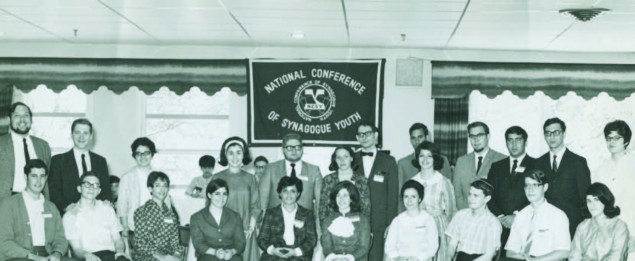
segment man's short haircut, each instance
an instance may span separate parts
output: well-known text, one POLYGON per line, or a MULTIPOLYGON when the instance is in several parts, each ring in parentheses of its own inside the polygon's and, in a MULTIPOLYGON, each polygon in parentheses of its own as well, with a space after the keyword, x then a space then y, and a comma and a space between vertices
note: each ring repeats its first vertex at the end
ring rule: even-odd
POLYGON ((148 188, 153 187, 155 182, 158 180, 160 180, 166 182, 169 187, 170 183, 170 180, 168 176, 168 175, 163 172, 159 171, 152 171, 149 175, 147 181, 147 186, 148 188))
POLYGON ((32 112, 29 106, 22 102, 16 102, 12 104, 9 109, 8 114, 9 118, 14 113, 18 106, 22 106, 26 107, 29 114, 29 117, 32 118, 32 112))
POLYGON ((269 163, 268 159, 264 156, 260 155, 261 156, 256 157, 254 161, 254 164, 260 162, 265 162, 265 164, 268 164, 269 163))
POLYGON ((216 163, 216 161, 214 157, 210 155, 204 155, 199 158, 199 162, 198 163, 200 168, 214 168, 216 163))
POLYGON ((112 184, 116 184, 120 183, 120 178, 114 175, 110 175, 109 177, 109 181, 112 186, 112 184))
POLYGON ((76 126, 80 124, 89 126, 90 132, 92 135, 93 131, 93 126, 91 122, 88 119, 84 118, 80 118, 75 120, 74 120, 71 126, 71 132, 73 132, 76 126))
POLYGON ((481 127, 484 129, 485 133, 485 134, 489 134, 490 132, 488 125, 483 122, 479 121, 475 121, 477 122, 473 122, 469 124, 468 124, 467 128, 468 134, 470 130, 476 127, 481 127))
POLYGON ((480 179, 471 183, 470 186, 480 190, 484 193, 485 196, 489 196, 493 195, 494 191, 494 189, 493 185, 489 183, 486 179, 480 179))
POLYGON ((413 131, 421 129, 422 130, 423 130, 425 136, 428 136, 429 132, 427 126, 422 123, 416 122, 418 123, 414 123, 409 129, 409 134, 412 134, 413 131))
POLYGON ((280 179, 277 188, 276 192, 280 195, 283 189, 287 187, 294 186, 295 186, 296 189, 298 193, 298 200, 301 195, 303 190, 303 185, 301 180, 300 180, 296 177, 285 176, 280 179))
POLYGON ((379 129, 372 123, 368 121, 362 121, 357 125, 356 132, 360 130, 358 129, 363 126, 368 127, 370 127, 373 132, 375 132, 379 133, 379 129))
POLYGON ((287 134, 282 138, 282 146, 284 146, 286 145, 288 141, 293 140, 298 140, 302 145, 303 141, 302 138, 300 134, 295 132, 291 132, 287 134))
POLYGON ((139 146, 143 146, 147 147, 153 156, 157 153, 156 147, 153 141, 146 137, 140 137, 136 139, 135 139, 131 145, 132 156, 134 159, 136 151, 136 150, 139 146))
POLYGON ((630 143, 630 141, 632 137, 632 132, 629 126, 625 121, 621 120, 617 120, 610 122, 605 126, 604 131, 604 135, 606 139, 612 131, 616 131, 617 133, 618 134, 624 138, 624 143, 626 148, 630 143))
POLYGON ((422 184, 421 184, 417 181, 411 179, 405 182, 401 189, 401 198, 403 199, 405 190, 410 189, 410 188, 415 189, 419 197, 419 201, 420 203, 422 199, 423 201, 424 193, 424 188, 422 184))
POLYGON ((528 134, 527 133, 522 127, 518 126, 512 126, 507 129, 505 133, 505 139, 507 139, 509 134, 514 134, 521 135, 524 141, 526 142, 528 138, 528 134))
POLYGON ((358 165, 356 161, 354 152, 352 148, 348 146, 339 146, 337 147, 336 147, 331 156, 331 161, 329 166, 329 170, 334 171, 338 170, 339 168, 336 161, 336 152, 341 149, 343 149, 347 151, 350 155, 352 159, 351 165, 351 169, 356 170, 358 169, 358 165))
POLYGON ((222 166, 227 166, 229 163, 227 159, 226 152, 227 148, 233 146, 240 146, 243 152, 242 164, 246 165, 252 162, 252 160, 249 149, 245 140, 236 136, 232 136, 234 137, 227 138, 223 143, 221 147, 219 164, 222 166))
POLYGON ((25 165, 23 169, 25 175, 28 175, 31 171, 32 169, 36 168, 45 170, 45 174, 48 175, 48 169, 44 161, 40 159, 30 159, 25 165))
POLYGON ((529 169, 524 173, 524 177, 532 179, 536 181, 541 185, 544 185, 549 183, 548 179, 546 175, 543 171, 536 169, 529 169))
POLYGON ((333 211, 339 212, 339 208, 336 201, 337 195, 342 189, 346 189, 349 194, 350 200, 350 212, 361 212, 361 203, 360 196, 359 192, 353 183, 349 181, 341 181, 336 184, 331 190, 329 194, 329 198, 330 200, 329 205, 333 211))
POLYGON ((441 170, 443 167, 444 161, 443 163, 443 158, 441 156, 440 151, 436 146, 435 144, 429 141, 424 141, 418 145, 415 149, 415 158, 412 159, 411 164, 416 168, 420 170, 421 170, 421 167, 418 160, 422 150, 427 150, 431 152, 433 157, 433 169, 436 170, 441 170))
POLYGON ((566 130, 566 124, 560 119, 556 117, 552 118, 550 118, 546 120, 543 126, 543 131, 547 129, 545 128, 555 123, 559 124, 562 130, 562 132, 565 132, 566 130))
POLYGON ((99 181, 99 177, 97 177, 97 176, 94 172, 90 171, 87 172, 81 175, 79 185, 80 185, 84 182, 86 178, 90 177, 94 177, 98 179, 99 181))
MULTIPOLYGON (((600 202, 604 205, 604 213, 608 218, 612 218, 620 215, 620 208, 617 206, 615 206, 615 198, 613 194, 610 190, 605 184, 596 182, 592 184, 587 188, 586 192, 586 196, 592 196, 597 197, 600 202)), ((590 218, 591 214, 585 204, 583 215, 590 218)))

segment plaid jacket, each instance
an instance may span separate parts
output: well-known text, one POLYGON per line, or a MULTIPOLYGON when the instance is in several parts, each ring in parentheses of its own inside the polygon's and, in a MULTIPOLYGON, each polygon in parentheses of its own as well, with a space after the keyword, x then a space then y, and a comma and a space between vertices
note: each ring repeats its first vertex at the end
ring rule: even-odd
POLYGON ((311 260, 313 255, 313 251, 316 245, 317 237, 315 223, 315 218, 313 212, 305 208, 298 204, 298 208, 296 213, 295 220, 303 223, 303 227, 294 226, 294 230, 295 240, 294 245, 290 246, 286 245, 283 237, 284 231, 284 221, 282 213, 282 209, 280 205, 269 209, 266 211, 261 229, 257 239, 258 246, 264 251, 261 260, 281 260, 280 258, 267 254, 267 248, 272 245, 275 247, 300 248, 303 256, 291 258, 290 260, 311 260))

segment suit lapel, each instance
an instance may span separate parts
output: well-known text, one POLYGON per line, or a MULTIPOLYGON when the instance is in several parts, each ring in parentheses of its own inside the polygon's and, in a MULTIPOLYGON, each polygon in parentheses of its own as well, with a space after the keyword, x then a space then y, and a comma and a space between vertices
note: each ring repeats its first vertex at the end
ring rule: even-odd
POLYGON ((8 141, 8 145, 5 149, 6 151, 5 156, 6 154, 6 159, 9 167, 8 172, 9 173, 7 183, 10 184, 9 187, 10 188, 13 186, 15 169, 15 157, 14 152, 13 141, 9 132, 8 141))
POLYGON ((469 173, 475 173, 475 175, 478 175, 478 173, 476 173, 476 155, 473 151, 472 153, 470 153, 469 157, 468 157, 470 161, 469 168, 469 173))
POLYGON ((67 184, 79 184, 79 171, 77 168, 76 160, 72 148, 68 153, 67 151, 66 160, 66 164, 68 181, 67 184))

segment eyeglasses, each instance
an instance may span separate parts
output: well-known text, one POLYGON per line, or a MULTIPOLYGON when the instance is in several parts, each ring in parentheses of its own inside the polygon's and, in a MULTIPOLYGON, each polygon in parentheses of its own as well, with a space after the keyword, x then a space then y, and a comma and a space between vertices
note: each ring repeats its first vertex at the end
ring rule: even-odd
POLYGON ((536 184, 524 184, 524 189, 529 190, 529 189, 533 190, 538 188, 544 185, 545 184, 540 184, 534 183, 536 184))
POLYGON ((547 137, 559 136, 563 133, 562 132, 561 130, 557 130, 553 131, 544 131, 544 136, 547 137))
POLYGON ((83 182, 82 183, 82 187, 88 189, 99 189, 100 187, 100 183, 92 183, 85 181, 83 182))
POLYGON ((359 138, 365 138, 369 137, 373 134, 375 133, 372 131, 367 131, 365 132, 358 133, 355 135, 359 138))
POLYGON ((623 137, 619 135, 615 135, 617 136, 607 136, 606 139, 607 142, 611 142, 620 141, 618 140, 623 139, 623 137))
POLYGON ((478 134, 469 134, 468 136, 469 138, 474 140, 477 139, 482 139, 488 134, 484 133, 480 133, 478 134))
POLYGON ((295 151, 293 150, 298 151, 300 150, 304 147, 301 145, 286 145, 288 146, 283 146, 284 149, 288 151, 295 151))
POLYGON ((260 170, 264 170, 266 165, 261 165, 263 166, 255 166, 255 168, 260 170))
POLYGON ((134 155, 136 157, 142 157, 140 156, 146 157, 152 155, 152 152, 150 151, 146 151, 142 152, 135 152, 134 155))

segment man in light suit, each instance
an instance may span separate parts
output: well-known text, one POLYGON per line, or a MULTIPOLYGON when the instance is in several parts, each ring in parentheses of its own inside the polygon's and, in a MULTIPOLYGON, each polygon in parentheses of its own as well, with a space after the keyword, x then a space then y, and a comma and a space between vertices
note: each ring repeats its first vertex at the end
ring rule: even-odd
MULTIPOLYGON (((414 152, 397 161, 398 169, 398 188, 400 189, 406 181, 410 179, 418 173, 419 171, 412 163, 415 156, 414 152)), ((426 141, 428 136, 428 130, 427 126, 422 123, 415 123, 409 128, 410 142, 414 150, 420 144, 424 141, 426 141)), ((443 161, 443 168, 439 172, 449 179, 452 180, 451 170, 449 162, 447 158, 442 155, 443 161)), ((400 199, 399 204, 399 213, 406 209, 405 208, 402 201, 400 199)))
POLYGON ((282 149, 285 159, 270 163, 266 167, 259 184, 260 205, 263 213, 268 209, 278 205, 281 203, 280 199, 276 191, 280 179, 285 176, 296 177, 302 181, 303 187, 303 191, 298 202, 302 206, 317 213, 317 206, 319 206, 320 193, 322 181, 322 176, 319 168, 315 165, 302 161, 303 150, 302 137, 296 133, 289 133, 282 138, 282 149))
POLYGON ((74 121, 71 127, 71 133, 74 145, 72 149, 67 152, 53 156, 51 160, 50 173, 48 179, 51 197, 51 201, 57 206, 60 213, 65 213, 66 208, 71 204, 76 202, 81 198, 76 186, 80 186, 80 176, 87 172, 92 172, 98 177, 102 190, 96 199, 112 201, 112 193, 110 189, 109 173, 107 163, 105 158, 95 153, 89 151, 93 138, 93 130, 92 123, 86 119, 82 118, 74 121))
POLYGON ((458 158, 454 171, 453 184, 455 191, 457 210, 463 209, 468 207, 467 201, 470 185, 474 181, 480 179, 486 179, 492 163, 503 159, 506 156, 488 147, 489 145, 489 128, 484 122, 478 122, 469 123, 467 127, 470 143, 474 151, 458 158))
POLYGON ((372 124, 367 122, 363 122, 358 125, 356 137, 361 147, 359 151, 355 153, 355 162, 358 162, 361 170, 368 180, 370 192, 371 214, 371 232, 373 235, 373 241, 368 255, 370 260, 382 260, 384 255, 384 234, 388 226, 392 220, 397 214, 399 198, 398 170, 395 158, 383 151, 378 151, 376 146, 379 136, 379 129, 372 124))
MULTIPOLYGON (((29 107, 20 101, 12 104, 9 111, 10 123, 10 130, 8 134, 0 136, 0 200, 8 197, 14 194, 24 191, 26 184, 26 179, 23 172, 23 168, 28 160, 33 159, 40 159, 48 166, 51 159, 51 150, 49 144, 44 140, 29 134, 32 123, 32 113, 29 107)), ((48 186, 45 186, 43 193, 48 199, 48 186)))
POLYGON ((529 204, 524 189, 524 172, 535 168, 535 159, 526 154, 526 148, 528 136, 527 132, 522 128, 518 126, 512 126, 506 130, 505 134, 506 144, 510 157, 503 159, 492 164, 487 178, 488 182, 493 185, 494 189, 491 199, 488 203, 488 207, 493 214, 497 216, 503 228, 501 236, 501 249, 503 249, 508 239, 511 227, 517 212, 521 210, 529 204))
POLYGON ((590 176, 590 171, 585 158, 574 153, 567 149, 563 142, 566 135, 566 125, 560 118, 550 118, 544 122, 543 128, 545 140, 549 147, 549 152, 546 153, 537 160, 537 168, 543 171, 547 176, 550 184, 545 196, 548 201, 555 206, 565 212, 568 218, 570 235, 573 236, 576 228, 583 219, 582 210, 586 203, 586 190, 591 185, 590 176))

